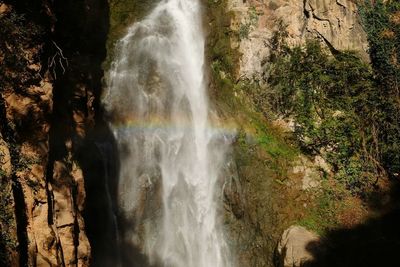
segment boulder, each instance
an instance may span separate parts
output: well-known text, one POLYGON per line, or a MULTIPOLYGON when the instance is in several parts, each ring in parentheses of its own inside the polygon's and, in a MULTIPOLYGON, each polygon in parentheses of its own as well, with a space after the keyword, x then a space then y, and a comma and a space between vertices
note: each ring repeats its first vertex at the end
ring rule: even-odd
POLYGON ((278 245, 277 250, 277 267, 295 267, 306 266, 308 261, 309 262, 313 261, 316 252, 319 250, 320 238, 318 235, 310 231, 303 227, 294 225, 285 230, 278 245))

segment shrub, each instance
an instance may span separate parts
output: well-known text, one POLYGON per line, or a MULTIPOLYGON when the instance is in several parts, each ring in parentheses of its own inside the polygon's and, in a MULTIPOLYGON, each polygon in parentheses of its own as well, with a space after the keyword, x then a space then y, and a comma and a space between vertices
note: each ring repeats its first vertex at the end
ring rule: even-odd
POLYGON ((395 177, 399 178, 400 170, 400 87, 400 1, 385 1, 381 0, 373 1, 367 0, 360 8, 364 28, 367 32, 370 49, 370 55, 378 92, 377 97, 375 113, 369 115, 374 117, 377 122, 373 125, 376 153, 380 161, 390 177, 395 177))
POLYGON ((305 45, 292 48, 283 45, 273 57, 272 64, 268 73, 268 81, 271 87, 269 102, 274 111, 285 116, 289 116, 295 119, 295 135, 303 150, 312 154, 322 153, 335 170, 337 180, 343 183, 354 193, 362 193, 364 189, 374 182, 371 177, 380 175, 381 162, 378 154, 376 154, 375 133, 374 129, 380 125, 382 119, 378 114, 382 99, 370 66, 362 61, 354 52, 345 51, 333 56, 323 49, 319 42, 308 40, 305 45))

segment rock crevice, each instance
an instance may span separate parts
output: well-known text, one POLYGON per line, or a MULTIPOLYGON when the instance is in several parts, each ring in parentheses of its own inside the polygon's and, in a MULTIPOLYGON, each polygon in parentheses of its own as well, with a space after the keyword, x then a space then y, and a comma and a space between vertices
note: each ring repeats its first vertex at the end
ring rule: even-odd
POLYGON ((296 0, 282 1, 284 0, 267 1, 238 1, 230 0, 228 5, 234 14, 234 19, 231 24, 233 31, 239 32, 252 15, 252 10, 256 10, 257 18, 257 23, 251 25, 248 35, 232 41, 232 46, 237 46, 241 55, 239 77, 256 80, 261 80, 262 73, 264 69, 263 65, 267 60, 271 52, 271 42, 275 32, 281 30, 279 25, 283 25, 286 28, 287 36, 286 40, 289 45, 298 45, 303 43, 308 39, 312 38, 321 40, 331 51, 346 50, 353 50, 358 52, 362 58, 368 61, 369 57, 367 52, 368 48, 367 38, 360 22, 358 11, 358 7, 352 0, 306 0, 300 1, 296 0))

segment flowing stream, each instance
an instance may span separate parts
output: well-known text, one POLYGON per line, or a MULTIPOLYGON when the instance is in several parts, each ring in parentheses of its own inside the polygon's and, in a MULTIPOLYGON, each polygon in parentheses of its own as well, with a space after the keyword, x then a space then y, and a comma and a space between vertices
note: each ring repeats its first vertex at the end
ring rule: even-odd
POLYGON ((111 118, 111 125, 120 150, 119 205, 127 221, 132 220, 132 229, 120 238, 126 239, 139 248, 148 258, 151 265, 171 267, 229 267, 233 266, 223 231, 220 205, 222 188, 221 171, 225 161, 225 152, 230 142, 222 131, 212 126, 204 76, 204 39, 200 0, 162 0, 148 16, 130 27, 127 34, 116 44, 115 57, 108 79, 108 89, 104 99, 104 105, 111 118))

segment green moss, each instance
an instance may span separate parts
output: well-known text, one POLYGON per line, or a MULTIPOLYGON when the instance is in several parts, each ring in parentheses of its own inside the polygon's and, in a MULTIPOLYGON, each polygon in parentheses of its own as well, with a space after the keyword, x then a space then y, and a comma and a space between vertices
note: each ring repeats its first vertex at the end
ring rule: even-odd
POLYGON ((310 230, 315 232, 322 236, 325 235, 328 231, 333 229, 339 226, 338 215, 343 208, 343 204, 341 200, 344 198, 345 190, 331 186, 326 180, 322 182, 322 189, 314 193, 315 200, 311 203, 311 207, 307 209, 305 216, 296 223, 305 227, 310 230))
POLYGON ((299 152, 295 147, 289 145, 284 138, 280 138, 277 129, 272 129, 270 126, 269 128, 267 123, 257 125, 258 135, 258 142, 262 148, 266 150, 269 155, 276 159, 283 158, 289 160, 294 160, 295 157, 298 156, 299 152))
MULTIPOLYGON (((227 11, 227 0, 215 1, 210 0, 208 3, 206 13, 207 19, 210 23, 208 28, 207 45, 207 55, 209 55, 209 62, 212 63, 217 60, 221 66, 221 70, 230 76, 231 80, 235 77, 240 56, 239 52, 231 47, 231 39, 236 37, 234 32, 230 28, 230 23, 234 13, 227 11)), ((213 77, 219 79, 216 75, 213 77)))

